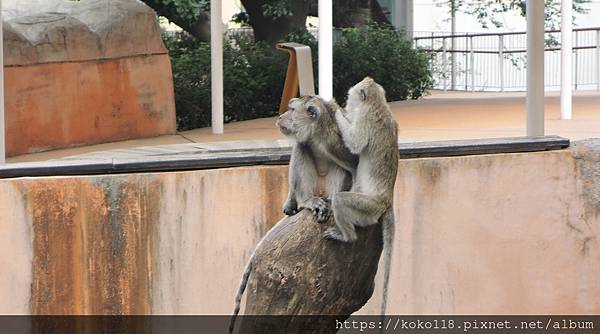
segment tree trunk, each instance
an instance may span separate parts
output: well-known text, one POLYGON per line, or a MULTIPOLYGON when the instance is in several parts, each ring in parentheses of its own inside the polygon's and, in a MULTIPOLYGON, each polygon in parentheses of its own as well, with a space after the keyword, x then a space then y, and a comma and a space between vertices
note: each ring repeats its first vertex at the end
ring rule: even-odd
MULTIPOLYGON (((382 8, 377 0, 337 0, 333 2, 333 25, 337 28, 354 27, 361 26, 370 21, 384 25, 391 25, 382 8)), ((312 0, 309 9, 308 15, 313 16, 318 16, 318 0, 312 0)))
POLYGON ((181 17, 177 11, 177 5, 173 3, 165 4, 164 1, 154 0, 142 0, 145 4, 154 9, 157 14, 166 18, 194 37, 201 41, 208 42, 210 41, 210 17, 209 13, 202 11, 194 22, 184 17, 181 17))
POLYGON ((284 16, 276 18, 264 15, 263 10, 263 6, 266 0, 241 0, 242 3, 249 17, 249 23, 252 27, 254 32, 254 36, 256 40, 265 41, 271 44, 281 41, 284 36, 292 32, 306 29, 306 20, 310 5, 310 1, 306 0, 289 1, 291 16, 284 16))
POLYGON ((340 0, 334 2, 334 12, 333 23, 335 27, 352 27, 361 26, 368 22, 373 22, 385 25, 390 25, 390 23, 377 0, 340 0))
POLYGON ((297 215, 282 219, 267 235, 257 250, 255 262, 248 282, 245 315, 284 315, 288 317, 244 317, 239 319, 238 333, 336 333, 335 320, 343 321, 360 308, 368 301, 374 291, 374 280, 383 245, 380 224, 358 230, 358 240, 352 244, 322 239, 323 232, 333 225, 333 218, 324 224, 317 224, 309 210, 304 210, 297 215), (304 317, 300 315, 312 315, 315 317, 304 317), (334 315, 338 317, 325 317, 334 315))

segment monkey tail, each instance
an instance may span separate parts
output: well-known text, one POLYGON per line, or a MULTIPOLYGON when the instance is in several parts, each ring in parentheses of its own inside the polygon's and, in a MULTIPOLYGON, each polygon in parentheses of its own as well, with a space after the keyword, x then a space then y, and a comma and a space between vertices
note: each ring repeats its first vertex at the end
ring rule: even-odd
POLYGON ((381 307, 381 312, 382 318, 384 318, 387 310, 388 288, 390 275, 392 252, 393 254, 393 245, 395 229, 395 218, 393 208, 391 208, 385 212, 382 218, 383 242, 384 269, 383 286, 383 293, 381 307))
POLYGON ((254 255, 253 253, 245 268, 240 284, 237 294, 235 298, 235 305, 233 313, 230 320, 229 329, 229 334, 233 333, 237 316, 239 314, 241 302, 242 297, 247 285, 250 274, 253 266, 254 255))

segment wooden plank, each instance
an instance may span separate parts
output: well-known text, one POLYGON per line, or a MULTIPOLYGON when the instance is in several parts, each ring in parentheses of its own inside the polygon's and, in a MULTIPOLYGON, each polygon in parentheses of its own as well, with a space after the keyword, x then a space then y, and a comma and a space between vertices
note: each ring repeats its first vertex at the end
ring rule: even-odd
MULTIPOLYGON (((212 151, 194 144, 180 146, 181 150, 170 153, 157 154, 158 150, 145 149, 136 151, 137 155, 133 154, 125 156, 111 155, 111 150, 102 155, 98 152, 90 154, 88 159, 82 156, 78 159, 70 158, 40 162, 7 164, 0 167, 0 178, 72 175, 151 172, 223 168, 270 164, 288 164, 290 157, 291 147, 282 145, 281 141, 273 141, 270 147, 266 141, 255 142, 254 148, 246 146, 237 149, 235 145, 216 145, 212 151)), ((506 138, 400 143, 399 151, 401 159, 460 156, 469 155, 531 152, 562 149, 569 147, 569 140, 558 136, 506 138)))

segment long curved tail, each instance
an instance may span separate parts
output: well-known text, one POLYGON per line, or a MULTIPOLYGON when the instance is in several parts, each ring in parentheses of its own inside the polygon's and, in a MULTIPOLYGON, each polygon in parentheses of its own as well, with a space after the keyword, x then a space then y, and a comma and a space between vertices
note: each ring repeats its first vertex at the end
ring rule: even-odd
POLYGON ((391 208, 383 215, 382 219, 383 243, 384 268, 383 289, 383 293, 381 307, 381 312, 382 318, 386 314, 388 294, 388 288, 390 275, 392 252, 393 254, 393 245, 395 229, 395 218, 393 208, 391 208))
POLYGON ((229 329, 229 334, 233 333, 237 316, 239 314, 241 302, 242 297, 247 285, 250 274, 253 266, 254 254, 253 254, 247 264, 244 271, 240 284, 237 294, 235 298, 235 305, 233 313, 230 320, 229 329))

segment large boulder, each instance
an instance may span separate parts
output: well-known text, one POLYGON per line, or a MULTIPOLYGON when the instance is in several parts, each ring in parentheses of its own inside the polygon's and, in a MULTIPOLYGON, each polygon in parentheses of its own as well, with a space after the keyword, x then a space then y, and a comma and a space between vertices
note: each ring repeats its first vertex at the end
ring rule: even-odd
POLYGON ((11 156, 62 148, 175 133, 175 110, 172 71, 168 54, 161 40, 160 29, 155 12, 143 3, 135 0, 83 0, 79 1, 57 0, 3 0, 5 73, 6 143, 7 155, 11 156))

